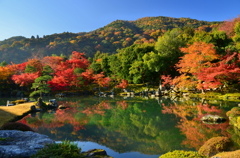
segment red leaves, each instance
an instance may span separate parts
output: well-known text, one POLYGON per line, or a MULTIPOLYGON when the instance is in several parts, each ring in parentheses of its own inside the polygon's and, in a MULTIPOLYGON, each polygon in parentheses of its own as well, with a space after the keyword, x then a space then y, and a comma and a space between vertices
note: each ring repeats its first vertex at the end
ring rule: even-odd
POLYGON ((123 81, 114 87, 123 89, 127 88, 128 84, 128 81, 124 79, 121 80, 123 81))
POLYGON ((201 69, 201 71, 195 74, 199 80, 203 81, 199 83, 197 88, 200 89, 218 88, 218 87, 231 82, 234 81, 240 81, 240 70, 239 66, 240 62, 240 57, 239 53, 236 53, 236 52, 232 54, 228 54, 222 58, 223 60, 217 63, 210 67, 204 68, 201 69))
POLYGON ((167 106, 163 105, 163 108, 162 113, 165 114, 173 114, 180 119, 177 126, 180 130, 186 137, 186 139, 181 144, 186 145, 191 148, 195 148, 197 151, 199 148, 205 141, 214 136, 217 136, 221 134, 222 135, 228 136, 228 133, 226 132, 227 126, 228 128, 228 123, 226 122, 222 124, 203 124, 200 120, 201 117, 207 114, 216 114, 222 116, 225 112, 217 106, 212 106, 208 104, 203 104, 199 103, 196 107, 196 105, 182 104, 176 104, 175 102, 175 104, 167 106))
POLYGON ((35 79, 39 77, 38 73, 23 73, 19 75, 14 75, 13 74, 12 79, 15 83, 20 85, 21 86, 25 86, 29 85, 33 83, 35 79))
POLYGON ((54 76, 52 80, 50 81, 48 81, 48 83, 53 91, 60 90, 66 90, 68 85, 68 83, 66 83, 66 81, 64 77, 62 76, 54 76))
POLYGON ((173 84, 174 84, 179 88, 195 88, 195 87, 198 82, 196 78, 195 74, 200 72, 203 68, 212 66, 211 60, 212 61, 219 58, 217 54, 213 44, 209 44, 202 42, 196 42, 186 48, 181 48, 181 52, 182 50, 185 54, 186 53, 176 65, 176 67, 181 74, 180 76, 173 79, 173 84))
POLYGON ((52 64, 52 66, 55 66, 55 74, 54 78, 50 81, 48 82, 51 86, 53 90, 62 90, 72 86, 79 86, 77 78, 78 78, 78 76, 74 74, 74 69, 77 68, 86 69, 89 65, 89 61, 84 57, 84 53, 80 53, 75 51, 71 53, 73 54, 72 55, 71 59, 67 60, 64 62, 57 58, 47 58, 52 64), (50 60, 53 59, 53 61, 50 60), (55 65, 58 64, 57 66, 55 65))
POLYGON ((239 17, 232 20, 226 21, 222 24, 220 25, 219 30, 221 31, 225 31, 228 36, 233 36, 234 31, 234 27, 237 22, 240 22, 240 15, 239 17))
POLYGON ((167 75, 162 75, 161 78, 163 80, 162 84, 163 88, 165 85, 172 85, 173 83, 171 76, 169 75, 165 76, 167 75))
POLYGON ((93 82, 98 84, 100 87, 104 87, 109 86, 111 79, 108 77, 104 77, 104 75, 102 71, 100 74, 94 74, 93 77, 94 81, 93 82))
POLYGON ((43 58, 42 61, 42 62, 44 66, 49 65, 55 72, 56 70, 58 66, 58 64, 59 66, 62 61, 63 63, 63 58, 58 56, 47 56, 43 58))

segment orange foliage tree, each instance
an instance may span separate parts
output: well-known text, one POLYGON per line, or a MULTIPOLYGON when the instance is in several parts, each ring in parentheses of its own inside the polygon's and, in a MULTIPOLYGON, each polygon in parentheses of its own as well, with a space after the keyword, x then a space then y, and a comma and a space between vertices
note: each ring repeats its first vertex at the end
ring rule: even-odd
POLYGON ((13 70, 8 67, 0 67, 0 80, 3 81, 8 79, 10 75, 14 74, 13 73, 13 70))
POLYGON ((124 79, 122 79, 121 83, 120 83, 114 87, 123 89, 127 88, 128 84, 128 81, 124 79))
POLYGON ((219 55, 217 54, 213 44, 208 44, 204 42, 196 42, 186 48, 181 48, 180 50, 186 54, 179 60, 179 62, 175 65, 180 74, 180 76, 173 79, 173 84, 177 86, 175 87, 182 88, 192 88, 198 83, 197 78, 193 75, 198 72, 203 68, 212 66, 211 60, 212 61, 219 58, 219 55))

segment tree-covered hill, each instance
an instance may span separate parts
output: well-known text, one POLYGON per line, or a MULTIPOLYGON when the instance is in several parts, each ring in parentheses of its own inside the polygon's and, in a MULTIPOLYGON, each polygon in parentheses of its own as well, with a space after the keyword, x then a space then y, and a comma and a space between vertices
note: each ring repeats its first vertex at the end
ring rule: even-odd
POLYGON ((201 21, 193 19, 187 18, 175 18, 159 16, 160 17, 147 17, 139 19, 135 21, 131 21, 117 20, 103 27, 93 31, 89 32, 72 33, 66 32, 58 34, 47 35, 41 38, 37 35, 30 38, 26 38, 21 36, 12 37, 3 41, 0 41, 0 61, 5 61, 8 63, 12 62, 16 63, 20 63, 25 61, 29 58, 36 56, 40 57, 47 56, 54 54, 58 55, 62 54, 68 56, 74 51, 83 52, 85 53, 87 57, 93 57, 96 52, 99 51, 111 54, 116 53, 116 50, 119 49, 124 48, 133 44, 146 43, 155 43, 160 35, 161 36, 165 32, 170 29, 181 27, 191 27, 197 29, 203 29, 208 31, 221 22, 213 22, 201 21))

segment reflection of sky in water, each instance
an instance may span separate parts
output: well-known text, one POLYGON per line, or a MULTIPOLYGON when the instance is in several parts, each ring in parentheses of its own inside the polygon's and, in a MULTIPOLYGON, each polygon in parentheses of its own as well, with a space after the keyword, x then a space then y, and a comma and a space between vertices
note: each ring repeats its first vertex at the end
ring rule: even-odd
POLYGON ((160 156, 158 155, 145 155, 138 152, 121 153, 116 152, 105 146, 100 145, 96 143, 90 142, 83 142, 75 141, 75 143, 78 143, 78 148, 79 146, 82 150, 83 151, 87 151, 91 149, 102 149, 106 151, 108 155, 113 157, 116 158, 157 158, 160 156))

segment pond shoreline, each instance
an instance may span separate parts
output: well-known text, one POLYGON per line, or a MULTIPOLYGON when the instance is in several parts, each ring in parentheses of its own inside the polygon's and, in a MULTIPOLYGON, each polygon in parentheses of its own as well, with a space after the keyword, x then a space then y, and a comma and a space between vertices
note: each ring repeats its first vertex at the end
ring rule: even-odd
MULTIPOLYGON (((163 120, 168 121, 172 119, 166 119, 166 117, 172 118, 172 116, 167 114, 161 114, 165 109, 165 112, 171 112, 171 109, 177 108, 181 107, 185 109, 188 105, 192 108, 196 108, 191 101, 197 101, 199 104, 199 108, 205 108, 201 110, 205 110, 208 106, 201 106, 201 102, 202 102, 201 98, 192 100, 192 97, 186 98, 177 97, 175 100, 173 100, 174 103, 187 102, 187 104, 179 104, 174 107, 175 104, 167 104, 170 98, 162 97, 155 98, 147 97, 122 97, 118 98, 118 94, 116 97, 112 98, 108 97, 104 97, 90 96, 92 98, 86 99, 89 97, 81 96, 59 98, 59 104, 69 106, 70 104, 72 108, 65 110, 60 110, 53 114, 52 113, 44 114, 38 114, 35 119, 35 121, 40 121, 37 119, 44 117, 46 120, 46 124, 48 128, 49 124, 48 121, 52 122, 53 127, 55 127, 55 130, 50 129, 47 133, 42 132, 42 134, 50 134, 53 138, 58 136, 56 132, 60 129, 56 125, 56 121, 60 123, 61 127, 63 127, 62 123, 70 120, 65 118, 69 118, 70 113, 74 108, 77 112, 79 116, 85 116, 78 119, 72 116, 71 123, 73 118, 77 119, 71 124, 67 124, 65 127, 67 126, 69 131, 65 133, 70 135, 75 134, 73 137, 69 137, 69 140, 77 140, 75 139, 71 139, 76 137, 79 138, 87 138, 87 134, 83 131, 92 129, 92 124, 87 126, 87 120, 91 122, 91 118, 86 116, 91 115, 92 117, 93 111, 96 116, 94 120, 100 116, 101 116, 103 120, 109 116, 113 116, 113 115, 108 115, 104 116, 102 112, 110 112, 107 114, 113 114, 115 116, 110 118, 115 118, 118 113, 120 120, 124 111, 124 113, 126 118, 135 118, 137 122, 130 121, 129 124, 133 126, 133 123, 140 123, 138 117, 139 115, 144 116, 153 116, 153 120, 157 123, 150 124, 147 126, 151 125, 155 128, 163 132, 159 126, 159 123, 163 121, 163 120), (78 131, 73 131, 74 127, 78 127, 79 127, 78 131), (83 106, 77 106, 79 105, 83 105, 82 103, 86 104, 86 108, 83 108, 83 106), (149 112, 150 109, 154 111, 151 115, 149 112), (132 112, 134 113, 128 116, 128 112, 132 112), (89 103, 93 103, 91 107, 89 103), (76 103, 75 99, 79 100, 76 103), (95 97, 96 101, 93 101, 95 97), (62 117, 67 115, 68 117, 62 117), (69 127, 73 127, 73 129, 69 128, 69 127), (116 114, 116 109, 118 112, 116 114), (54 115, 54 119, 52 119, 54 115)), ((30 105, 25 105, 29 103, 20 104, 13 106, 5 107, 0 107, 1 113, 2 112, 9 113, 13 115, 9 109, 12 108, 12 111, 15 111, 15 108, 20 107, 25 110, 28 109, 26 113, 30 112, 30 105)), ((100 132, 104 130, 99 128, 98 130, 94 129, 92 134, 95 138, 92 140, 104 140, 108 138, 104 133, 102 133, 104 139, 95 137, 94 131, 100 132)), ((227 105, 233 107, 239 106, 238 105, 238 101, 227 105)), ((96 121, 98 125, 101 125, 101 127, 105 127, 104 122, 96 121)), ((173 132, 172 134, 176 134, 172 128, 168 127, 166 130, 173 132)), ((146 128, 147 125, 143 125, 135 130, 138 130, 142 131, 142 127, 146 128)), ((209 107, 211 111, 211 106, 217 105, 218 107, 219 102, 215 102, 209 107)), ((212 101, 205 97, 207 103, 212 101)), ((196 125, 203 127, 199 121, 196 125)), ((111 128, 107 126, 106 130, 110 130, 111 128)), ((31 102, 32 105, 36 104, 36 102, 31 102)), ((159 134, 159 139, 164 139, 160 136, 159 134)), ((106 121, 107 125, 112 122, 107 122, 106 121)), ((160 132, 152 133, 153 134, 157 134, 160 132)), ((179 137, 179 142, 181 142, 180 139, 182 137, 179 137)), ((31 118, 29 121, 33 123, 31 118)), ((221 108, 226 108, 224 107, 220 105, 221 108)), ((14 115, 18 118, 20 116, 14 115)), ((25 123, 27 119, 22 122, 25 123)), ((150 131, 153 128, 149 128, 150 131)), ((147 133, 146 136, 150 136, 147 133)), ((26 117, 31 117, 30 115, 26 117)), ((37 131, 40 133, 42 131, 37 131)), ((157 144, 158 141, 154 143, 157 144)), ((123 132, 123 136, 125 136, 123 132)), ((124 138, 125 141, 125 137, 121 137, 124 138)), ((145 117, 148 118, 150 117, 145 117)), ((14 120, 9 120, 12 121, 14 120)), ((165 127, 167 126, 162 126, 165 127)), ((176 143, 179 144, 181 143, 176 143)), ((154 150, 157 151, 159 150, 154 150)), ((59 134, 60 137, 60 133, 59 134)), ((118 142, 120 144, 122 144, 118 142)))
POLYGON ((0 106, 0 121, 1 119, 0 127, 5 123, 16 120, 16 119, 23 117, 28 114, 31 110, 31 106, 35 104, 34 102, 29 102, 25 103, 19 104, 12 106, 0 106))

